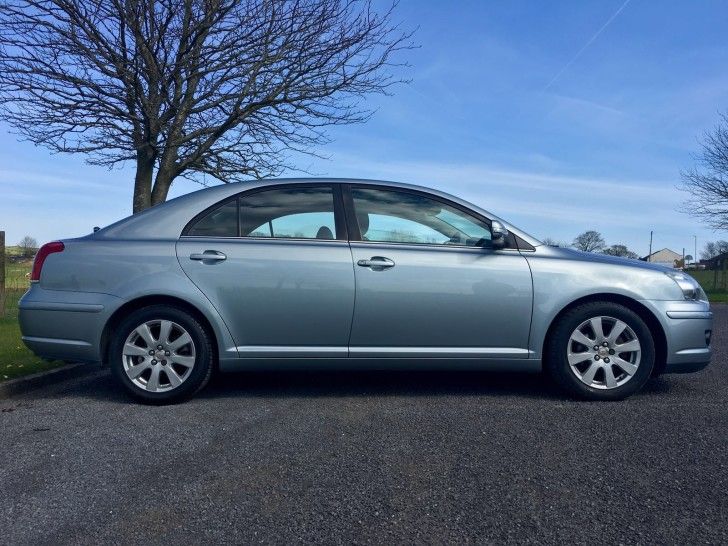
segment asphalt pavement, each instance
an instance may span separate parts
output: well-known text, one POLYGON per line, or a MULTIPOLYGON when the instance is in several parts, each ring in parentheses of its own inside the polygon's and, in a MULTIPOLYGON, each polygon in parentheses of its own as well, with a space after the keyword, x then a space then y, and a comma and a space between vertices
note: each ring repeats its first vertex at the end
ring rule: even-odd
POLYGON ((651 381, 640 395, 618 403, 575 402, 564 397, 540 376, 478 373, 261 373, 221 376, 194 399, 180 406, 150 407, 131 402, 105 371, 0 401, 0 542, 5 544, 198 543, 582 543, 726 544, 728 533, 728 306, 715 306, 715 357, 711 366, 699 374, 665 376, 651 381))

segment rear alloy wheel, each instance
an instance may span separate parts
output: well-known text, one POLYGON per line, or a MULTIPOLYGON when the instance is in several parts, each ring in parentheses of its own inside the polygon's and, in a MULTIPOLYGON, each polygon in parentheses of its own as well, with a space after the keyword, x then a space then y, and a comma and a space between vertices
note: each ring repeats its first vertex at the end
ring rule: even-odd
POLYGON ((546 368, 557 382, 569 392, 583 398, 595 400, 615 400, 622 399, 638 391, 650 377, 654 364, 654 342, 649 328, 637 314, 624 306, 608 302, 595 302, 576 307, 565 314, 553 330, 547 345, 546 368))
POLYGON ((111 348, 111 366, 118 380, 135 396, 146 401, 163 403, 177 401, 193 394, 203 387, 209 379, 212 368, 212 350, 208 334, 195 318, 177 308, 159 305, 141 309, 131 314, 117 329, 111 348))
POLYGON ((141 324, 129 334, 123 348, 123 364, 126 375, 134 384, 148 392, 156 393, 165 392, 178 387, 190 376, 195 364, 195 345, 189 333, 180 325, 168 320, 153 320, 141 324))

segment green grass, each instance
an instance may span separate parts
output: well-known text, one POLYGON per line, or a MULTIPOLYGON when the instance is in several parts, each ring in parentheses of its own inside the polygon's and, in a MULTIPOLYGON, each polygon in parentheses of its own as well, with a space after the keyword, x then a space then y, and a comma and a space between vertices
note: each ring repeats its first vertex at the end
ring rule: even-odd
POLYGON ((20 247, 16 246, 6 246, 6 254, 10 256, 14 256, 19 255, 21 254, 21 250, 20 247))
POLYGON ((21 340, 19 325, 16 317, 0 318, 0 382, 22 376, 55 368, 64 363, 60 361, 47 362, 37 357, 25 347, 21 340))
POLYGON ((60 361, 47 362, 39 358, 26 348, 22 341, 17 316, 17 302, 27 288, 29 281, 26 275, 30 270, 33 262, 29 261, 11 263, 6 261, 6 291, 4 299, 4 306, 2 295, 0 295, 0 382, 22 376, 55 368, 64 363, 60 361))
POLYGON ((728 272, 718 271, 699 270, 695 271, 686 271, 699 282, 706 293, 711 303, 728 303, 728 272))
POLYGON ((17 315, 17 301, 29 286, 29 274, 32 267, 32 260, 27 260, 16 262, 11 262, 6 259, 5 276, 5 284, 6 292, 4 296, 0 293, 0 317, 11 317, 17 315))

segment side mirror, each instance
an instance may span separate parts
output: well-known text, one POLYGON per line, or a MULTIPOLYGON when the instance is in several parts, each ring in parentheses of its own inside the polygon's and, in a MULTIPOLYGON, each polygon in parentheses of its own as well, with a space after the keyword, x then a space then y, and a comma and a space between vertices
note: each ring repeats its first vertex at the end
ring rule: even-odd
POLYGON ((507 238, 509 234, 508 230, 497 220, 493 220, 491 223, 491 240, 493 248, 501 248, 505 246, 507 241, 507 238))

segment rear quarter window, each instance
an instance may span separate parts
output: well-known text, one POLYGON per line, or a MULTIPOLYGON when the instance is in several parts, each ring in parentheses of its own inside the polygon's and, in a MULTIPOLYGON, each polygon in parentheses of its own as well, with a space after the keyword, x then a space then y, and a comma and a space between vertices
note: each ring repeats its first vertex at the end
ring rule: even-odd
POLYGON ((186 234, 192 236, 213 237, 238 237, 238 203, 236 198, 213 210, 194 223, 186 234))

